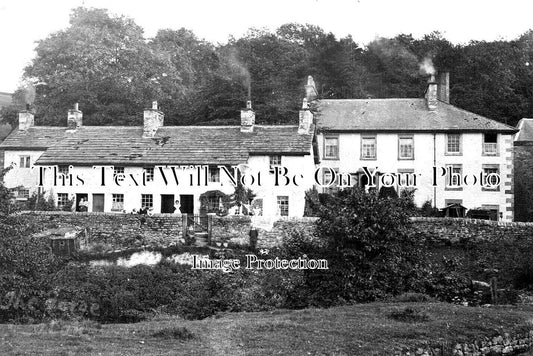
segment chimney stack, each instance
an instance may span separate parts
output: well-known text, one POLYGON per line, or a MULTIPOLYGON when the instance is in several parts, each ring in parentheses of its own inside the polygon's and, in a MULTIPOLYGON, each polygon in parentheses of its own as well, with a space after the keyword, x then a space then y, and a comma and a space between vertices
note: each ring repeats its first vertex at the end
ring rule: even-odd
POLYGON ((153 138, 157 132, 158 128, 162 127, 164 123, 164 113, 158 110, 158 105, 157 101, 152 101, 152 107, 144 110, 143 121, 143 137, 148 138, 153 138))
POLYGON ((429 110, 434 112, 437 108, 438 95, 437 92, 438 86, 434 75, 431 75, 425 95, 427 105, 429 110))
POLYGON ((241 109, 241 127, 240 131, 243 132, 253 132, 253 128, 255 124, 255 113, 252 108, 250 99, 249 101, 248 99, 245 109, 241 109))
POLYGON ((18 125, 19 131, 25 131, 34 126, 34 116, 32 112, 30 110, 30 105, 26 103, 26 110, 19 112, 18 117, 19 124, 18 125))
POLYGON ((442 72, 438 74, 438 99, 441 101, 449 104, 450 102, 450 73, 448 72, 442 72))
POLYGON ((305 97, 303 100, 302 108, 299 113, 299 121, 298 134, 309 134, 310 132, 311 125, 313 124, 313 114, 310 109, 308 105, 308 101, 305 97))
POLYGON ((78 103, 75 103, 73 109, 69 109, 68 111, 67 120, 67 125, 68 129, 74 130, 82 126, 82 119, 83 115, 81 111, 80 112, 78 103))
POLYGON ((310 102, 316 99, 318 95, 317 96, 317 92, 314 80, 312 76, 308 76, 307 84, 306 84, 305 88, 306 92, 306 96, 307 102, 310 102))

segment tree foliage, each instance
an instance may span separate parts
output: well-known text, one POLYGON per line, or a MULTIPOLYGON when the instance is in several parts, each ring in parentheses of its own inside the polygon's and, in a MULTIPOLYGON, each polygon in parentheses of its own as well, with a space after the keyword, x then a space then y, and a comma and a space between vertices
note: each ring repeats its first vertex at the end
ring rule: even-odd
POLYGON ((307 75, 314 75, 320 98, 419 97, 423 95, 429 72, 419 66, 424 60, 432 62, 436 71, 451 71, 451 100, 453 104, 496 120, 513 125, 521 118, 533 116, 533 33, 529 31, 512 41, 473 41, 467 44, 453 45, 437 31, 418 38, 403 33, 392 38, 378 38, 361 47, 350 36, 339 38, 315 25, 288 23, 275 30, 253 29, 240 38, 230 38, 227 43, 215 45, 199 38, 188 29, 161 29, 154 38, 145 39, 142 28, 131 19, 110 14, 106 10, 81 8, 73 9, 69 26, 38 42, 35 58, 25 70, 24 79, 34 84, 35 96, 25 90, 17 91, 14 105, 3 109, 4 121, 16 123, 16 112, 33 99, 38 121, 42 124, 65 125, 65 111, 77 101, 84 112, 85 124, 117 124, 132 125, 140 123, 142 110, 153 100, 158 100, 166 116, 166 123, 171 125, 192 124, 238 124, 238 112, 250 95, 257 114, 257 123, 295 123, 307 75))
POLYGON ((325 293, 332 296, 332 303, 336 302, 335 297, 341 300, 366 301, 401 292, 422 290, 423 286, 419 284, 420 275, 424 270, 421 266, 424 261, 423 247, 410 231, 410 223, 408 210, 410 202, 408 198, 388 197, 381 197, 374 192, 368 193, 357 187, 342 190, 323 205, 317 227, 318 236, 327 243, 331 264, 329 273, 318 284, 317 293, 325 293))

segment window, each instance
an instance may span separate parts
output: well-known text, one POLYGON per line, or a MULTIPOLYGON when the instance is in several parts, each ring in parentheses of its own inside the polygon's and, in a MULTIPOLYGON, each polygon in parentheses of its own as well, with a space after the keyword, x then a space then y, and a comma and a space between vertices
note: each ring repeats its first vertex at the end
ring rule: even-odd
POLYGON ((376 159, 376 137, 362 137, 361 142, 361 159, 376 159))
POLYGON ((69 174, 69 166, 67 165, 59 165, 58 168, 57 172, 58 174, 62 174, 66 176, 69 174))
POLYGON ((219 212, 219 205, 221 198, 220 196, 212 195, 208 197, 207 203, 208 207, 208 213, 219 212))
POLYGON ((461 184, 462 180, 462 165, 460 164, 455 164, 453 165, 446 165, 446 189, 455 189, 462 190, 461 184))
POLYGON ((58 193, 57 196, 57 204, 58 208, 63 209, 68 203, 69 202, 68 195, 67 193, 58 193))
MULTIPOLYGON (((332 181, 332 174, 330 170, 328 169, 323 169, 323 178, 322 182, 324 186, 329 185, 332 181)), ((324 187, 323 192, 329 194, 333 194, 339 191, 339 188, 337 182, 334 182, 333 184, 327 187, 324 187)), ((337 168, 333 168, 333 171, 337 174, 340 170, 337 168)), ((337 175, 336 178, 337 180, 337 175)))
POLYGON ((20 168, 30 168, 30 156, 25 155, 21 155, 20 158, 20 168))
POLYGON ((29 189, 22 188, 17 190, 17 199, 20 200, 27 200, 29 197, 29 189))
POLYGON ((325 137, 324 144, 324 158, 327 159, 338 159, 339 157, 339 141, 338 137, 325 137))
POLYGON ((141 208, 143 207, 152 208, 153 206, 153 195, 151 194, 142 194, 141 197, 141 208))
POLYGON ((497 155, 498 153, 498 135, 495 133, 487 133, 483 135, 483 155, 497 155))
POLYGON ((281 216, 289 216, 289 197, 287 196, 277 196, 277 203, 278 215, 281 216))
POLYGON ((460 155, 461 153, 461 135, 459 134, 447 134, 446 145, 446 154, 453 155, 460 155))
POLYGON ((120 174, 124 174, 125 170, 125 169, 126 168, 122 167, 115 166, 114 169, 113 175, 115 176, 120 174))
POLYGON ((498 191, 500 187, 500 182, 501 182, 499 169, 499 165, 483 165, 483 185, 482 190, 494 190, 498 191))
POLYGON ((209 181, 212 182, 220 182, 220 170, 218 167, 214 166, 210 166, 209 169, 209 181))
POLYGON ((453 204, 458 204, 462 205, 463 204, 463 200, 461 199, 445 199, 445 207, 446 207, 453 204))
POLYGON ((402 190, 403 191, 408 191, 412 189, 416 186, 416 177, 414 169, 398 169, 397 181, 396 182, 398 195, 401 195, 402 190))
POLYGON ((114 168, 113 175, 113 179, 118 181, 120 182, 124 181, 124 174, 125 170, 124 167, 119 167, 115 166, 114 168))
POLYGON ((270 170, 272 174, 274 171, 274 167, 280 167, 281 165, 281 155, 272 155, 270 157, 269 155, 269 160, 270 170))
POLYGON ((124 194, 112 194, 112 205, 111 210, 114 211, 123 211, 124 209, 124 194))
MULTIPOLYGON (((154 167, 146 167, 145 166, 144 171, 146 182, 150 182, 154 181, 154 167)), ((120 168, 124 169, 123 167, 120 168)), ((124 172, 125 171, 121 172, 124 173, 124 172)))
POLYGON ((399 156, 398 154, 399 159, 414 159, 414 138, 412 137, 401 137, 400 135, 399 140, 399 156))

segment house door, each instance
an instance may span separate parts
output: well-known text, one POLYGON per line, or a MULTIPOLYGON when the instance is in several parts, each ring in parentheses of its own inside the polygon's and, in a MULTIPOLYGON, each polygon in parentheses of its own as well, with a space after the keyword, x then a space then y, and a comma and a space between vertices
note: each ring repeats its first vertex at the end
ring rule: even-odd
POLYGON ((192 195, 180 195, 180 199, 181 207, 180 206, 181 213, 188 214, 193 214, 194 212, 194 196, 192 195))
POLYGON ((161 213, 174 213, 174 195, 161 195, 161 213))
POLYGON ((93 212, 103 212, 104 210, 104 194, 93 194, 93 212))
POLYGON ((78 193, 77 195, 76 193, 75 211, 79 212, 82 211, 87 211, 88 206, 87 204, 88 198, 88 194, 82 193, 78 193))

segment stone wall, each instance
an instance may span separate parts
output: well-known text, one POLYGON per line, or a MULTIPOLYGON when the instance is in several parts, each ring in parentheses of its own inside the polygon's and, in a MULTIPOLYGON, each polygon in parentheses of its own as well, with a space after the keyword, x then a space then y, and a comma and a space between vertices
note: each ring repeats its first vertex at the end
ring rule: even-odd
POLYGON ((172 214, 157 214, 152 216, 132 214, 96 213, 79 213, 56 211, 47 211, 45 212, 22 212, 29 220, 46 229, 52 229, 64 227, 70 227, 77 228, 81 233, 83 246, 91 245, 91 249, 102 250, 113 250, 145 246, 160 247, 176 244, 182 240, 182 216, 172 214))
POLYGON ((258 230, 258 247, 272 247, 281 244, 282 241, 294 231, 297 231, 310 237, 314 236, 316 218, 310 217, 297 218, 289 217, 279 217, 274 221, 264 218, 259 217, 239 216, 213 217, 212 236, 212 240, 215 244, 218 242, 227 242, 246 246, 249 242, 249 233, 253 226, 258 230))
POLYGON ((519 222, 504 222, 472 219, 452 218, 429 218, 417 217, 412 219, 414 233, 418 235, 421 239, 426 239, 437 242, 455 243, 463 241, 488 241, 506 239, 511 239, 529 236, 533 236, 533 223, 519 222))
MULTIPOLYGON (((21 212, 30 220, 45 228, 50 229, 67 226, 75 227, 87 232, 88 243, 109 245, 107 249, 132 248, 144 246, 163 247, 183 242, 183 216, 171 214, 156 214, 152 216, 131 214, 54 212, 21 212)), ((533 223, 517 222, 502 222, 468 219, 446 218, 419 218, 413 218, 412 230, 420 239, 443 243, 459 243, 465 241, 486 241, 533 236, 533 223)), ((315 239, 315 223, 317 218, 307 217, 299 218, 279 217, 274 220, 260 217, 240 216, 228 216, 224 217, 212 216, 212 244, 225 243, 244 245, 249 244, 249 233, 252 227, 258 230, 258 247, 270 247, 278 245, 295 231, 315 239)))
POLYGON ((533 345, 533 330, 512 335, 508 333, 502 335, 475 340, 471 342, 462 343, 458 343, 453 346, 452 350, 446 350, 436 347, 425 349, 420 348, 417 350, 403 353, 404 356, 440 356, 444 354, 450 354, 454 356, 508 355, 512 355, 521 354, 530 349, 533 345))
POLYGON ((515 221, 533 221, 533 145, 518 145, 518 142, 515 142, 514 153, 514 162, 515 196, 514 201, 515 217, 515 221))

